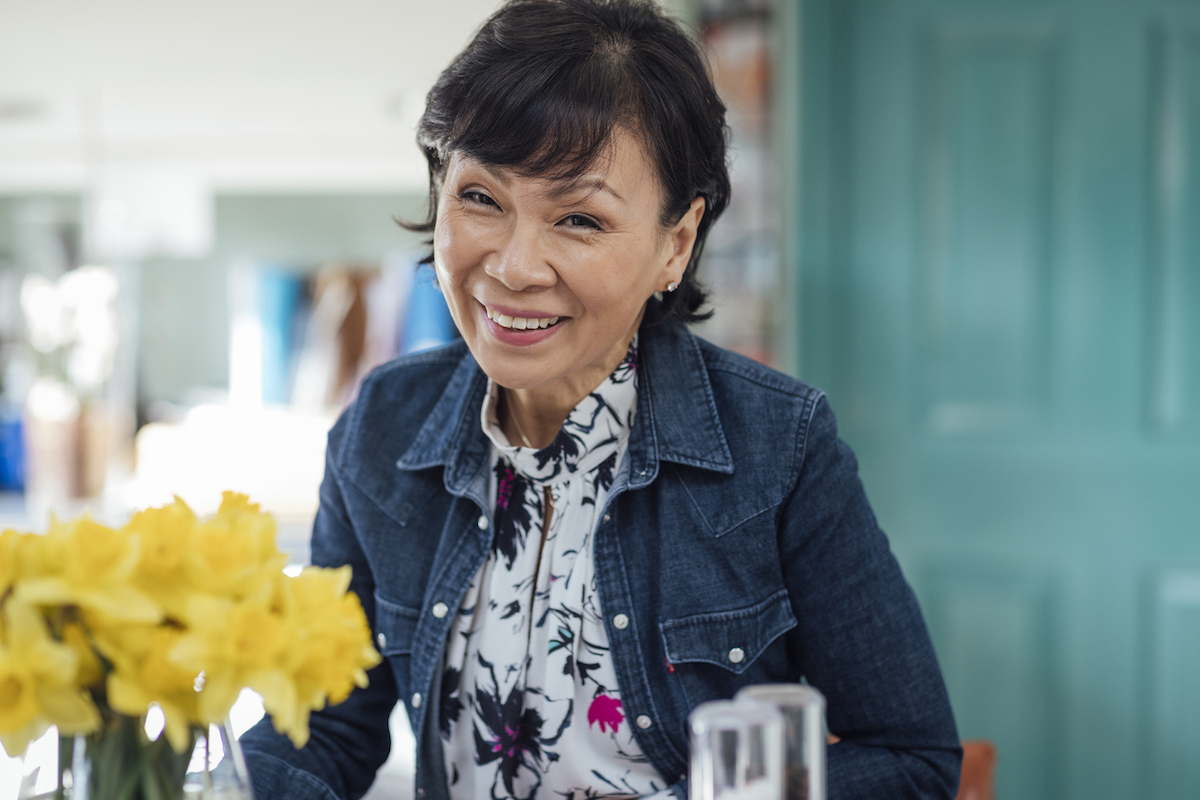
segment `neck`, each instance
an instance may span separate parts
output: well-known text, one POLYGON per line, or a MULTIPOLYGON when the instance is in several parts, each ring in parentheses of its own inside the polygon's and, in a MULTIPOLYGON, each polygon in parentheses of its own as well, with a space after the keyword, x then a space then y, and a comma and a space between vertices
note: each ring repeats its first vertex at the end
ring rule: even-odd
POLYGON ((522 389, 502 388, 499 414, 502 429, 510 442, 519 442, 537 449, 543 449, 551 444, 570 413, 582 400, 603 383, 622 361, 637 329, 636 324, 620 347, 614 348, 614 355, 595 370, 562 382, 522 389))
POLYGON ((587 393, 574 400, 569 400, 564 397, 554 398, 538 398, 531 396, 531 390, 503 389, 501 393, 502 401, 500 412, 501 426, 510 442, 520 442, 528 447, 543 449, 552 442, 571 411, 587 393))

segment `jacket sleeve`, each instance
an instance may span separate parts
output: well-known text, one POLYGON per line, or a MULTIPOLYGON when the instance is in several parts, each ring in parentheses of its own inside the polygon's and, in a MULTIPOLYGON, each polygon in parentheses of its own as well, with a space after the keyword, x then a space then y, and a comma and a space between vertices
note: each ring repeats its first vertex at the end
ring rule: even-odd
POLYGON ((855 456, 837 436, 835 418, 822 396, 799 433, 795 487, 782 510, 780 524, 781 558, 797 624, 788 644, 804 678, 826 695, 828 729, 842 740, 827 749, 828 800, 867 800, 871 798, 953 798, 958 786, 961 750, 945 686, 918 604, 876 522, 859 479, 855 456))
MULTIPOLYGON (((261 800, 287 799, 292 800, 355 800, 365 794, 390 751, 389 717, 398 697, 394 676, 387 660, 369 672, 369 687, 354 690, 344 702, 312 714, 310 721, 311 738, 304 748, 297 751, 286 737, 276 733, 266 717, 240 738, 256 799, 261 800)), ((357 491, 339 473, 336 463, 339 439, 348 419, 345 414, 330 433, 319 505, 312 536, 312 564, 319 566, 351 565, 353 573, 350 589, 356 593, 374 630, 375 610, 373 575, 346 510, 343 491, 357 491)))

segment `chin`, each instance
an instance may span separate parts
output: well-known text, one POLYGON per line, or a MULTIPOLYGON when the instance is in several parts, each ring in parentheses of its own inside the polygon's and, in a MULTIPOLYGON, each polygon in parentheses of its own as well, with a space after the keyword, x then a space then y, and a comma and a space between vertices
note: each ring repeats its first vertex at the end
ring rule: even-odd
POLYGON ((541 370, 529 364, 514 363, 514 359, 502 357, 489 357, 475 349, 471 348, 476 361, 481 370, 494 382, 505 388, 512 389, 525 389, 534 387, 546 380, 541 370))
POLYGON ((534 388, 546 382, 544 377, 531 375, 526 371, 512 368, 504 369, 491 369, 481 364, 482 371, 494 382, 504 388, 514 390, 521 390, 534 388))

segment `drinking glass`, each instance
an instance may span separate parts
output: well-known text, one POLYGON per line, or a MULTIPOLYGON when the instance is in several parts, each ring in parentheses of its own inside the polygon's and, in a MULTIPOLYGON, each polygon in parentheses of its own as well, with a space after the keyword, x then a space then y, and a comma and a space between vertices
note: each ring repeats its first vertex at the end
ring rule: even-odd
POLYGON ((782 800, 783 718, 779 711, 767 704, 750 701, 711 701, 698 705, 689 716, 691 755, 689 789, 690 800, 782 800))
POLYGON ((784 722, 784 768, 786 800, 826 800, 826 764, 825 699, 819 690, 804 684, 763 684, 742 688, 735 697, 735 702, 755 702, 769 704, 781 712, 784 722))
MULTIPOLYGON (((254 800, 243 755, 228 718, 219 724, 195 728, 191 733, 194 744, 191 752, 176 753, 159 726, 152 740, 149 731, 156 727, 144 718, 110 713, 103 728, 95 733, 59 736, 56 728, 29 745, 23 758, 21 780, 15 795, 19 800, 254 800)), ((0 797, 9 798, 14 795, 0 785, 0 797)))
POLYGON ((197 739, 184 780, 182 796, 184 800, 254 800, 244 756, 230 721, 227 716, 221 723, 208 726, 207 731, 197 739))

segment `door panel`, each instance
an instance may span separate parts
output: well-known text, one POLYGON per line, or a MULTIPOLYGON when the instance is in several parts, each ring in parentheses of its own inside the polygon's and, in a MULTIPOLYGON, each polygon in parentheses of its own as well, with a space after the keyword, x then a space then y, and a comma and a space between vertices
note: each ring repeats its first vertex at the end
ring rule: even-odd
POLYGON ((1196 665, 1200 663, 1200 571, 1167 573, 1159 577, 1155 584, 1152 626, 1154 630, 1151 648, 1151 672, 1152 698, 1149 709, 1153 798, 1157 800, 1200 796, 1200 774, 1195 767, 1200 749, 1200 682, 1196 678, 1196 665))
POLYGON ((802 154, 800 160, 801 376, 827 389, 880 519, 926 611, 964 738, 990 738, 998 743, 998 795, 1016 800, 1200 798, 1200 408, 1200 7, 1147 0, 969 1, 960 0, 804 0, 801 33, 802 154))
POLYGON ((927 570, 922 577, 926 600, 925 611, 930 629, 942 644, 939 654, 960 719, 986 720, 998 730, 1023 731, 1023 736, 1010 743, 1003 755, 1010 768, 1003 777, 1002 790, 1005 797, 1033 797, 1050 782, 1056 760, 1061 759, 1061 737, 1055 729, 1055 639, 1059 631, 1052 626, 1057 617, 1056 584, 1050 576, 981 562, 968 569, 964 560, 951 560, 927 570))
POLYGON ((998 30, 989 26, 972 31, 959 26, 938 28, 927 42, 929 67, 923 80, 931 95, 924 107, 925 176, 926 238, 920 269, 922 307, 916 313, 921 326, 927 398, 926 424, 939 433, 986 430, 1036 416, 1048 395, 1046 347, 1052 208, 1050 171, 1054 129, 1053 91, 1058 40, 1045 30, 998 30))
POLYGON ((1154 30, 1150 38, 1152 64, 1152 187, 1154 224, 1151 230, 1151 254, 1148 419, 1152 429, 1159 433, 1196 432, 1200 427, 1200 279, 1200 227, 1195 222, 1200 219, 1200 27, 1179 23, 1154 30))

